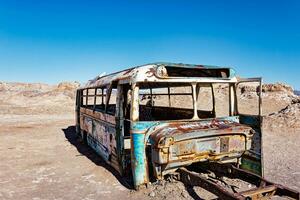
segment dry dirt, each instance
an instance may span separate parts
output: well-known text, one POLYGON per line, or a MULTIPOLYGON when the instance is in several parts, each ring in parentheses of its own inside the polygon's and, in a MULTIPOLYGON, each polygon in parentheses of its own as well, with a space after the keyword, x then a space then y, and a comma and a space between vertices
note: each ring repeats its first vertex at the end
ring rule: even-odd
MULTIPOLYGON (((105 164, 90 148, 84 145, 75 138, 74 129, 74 89, 79 85, 75 83, 63 83, 53 86, 41 84, 5 83, 0 83, 0 199, 96 199, 206 199, 215 197, 198 187, 193 188, 187 187, 180 182, 165 181, 158 183, 153 183, 149 188, 137 192, 110 167, 105 164)), ((264 141, 265 175, 267 179, 283 184, 299 191, 300 187, 300 163, 299 159, 300 151, 300 127, 299 123, 300 111, 298 96, 279 84, 275 87, 265 86, 266 90, 263 95, 265 121, 264 128, 264 141)), ((256 99, 254 90, 250 87, 245 89, 241 99, 250 106, 256 99)))

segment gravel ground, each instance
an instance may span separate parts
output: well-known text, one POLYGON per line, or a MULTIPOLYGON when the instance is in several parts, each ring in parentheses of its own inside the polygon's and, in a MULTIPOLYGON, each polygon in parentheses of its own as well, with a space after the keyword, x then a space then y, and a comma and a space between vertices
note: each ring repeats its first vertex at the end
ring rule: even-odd
MULTIPOLYGON (((74 135, 73 119, 73 115, 53 116, 42 116, 29 115, 19 117, 18 123, 15 123, 16 118, 12 116, 1 116, 3 120, 0 125, 0 199, 106 199, 195 199, 210 199, 215 197, 202 189, 197 187, 193 188, 187 187, 180 182, 166 182, 153 184, 148 188, 137 192, 132 190, 128 184, 108 166, 88 147, 77 141, 74 135)), ((300 163, 299 159, 300 151, 299 133, 295 133, 287 131, 270 132, 265 131, 264 143, 265 165, 265 174, 268 179, 288 186, 300 191, 300 163)))

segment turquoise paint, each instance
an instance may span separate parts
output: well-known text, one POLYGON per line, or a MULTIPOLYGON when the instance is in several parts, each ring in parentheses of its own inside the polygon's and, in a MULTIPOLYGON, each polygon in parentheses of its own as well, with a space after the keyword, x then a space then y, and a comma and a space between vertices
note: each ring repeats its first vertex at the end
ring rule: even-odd
POLYGON ((133 146, 131 149, 131 159, 132 167, 133 179, 134 185, 136 189, 141 185, 142 185, 148 182, 149 178, 148 179, 147 162, 145 148, 145 142, 144 144, 145 135, 143 134, 135 133, 131 133, 131 138, 133 146))
POLYGON ((229 78, 232 78, 236 76, 236 73, 234 69, 230 68, 230 73, 229 78))
POLYGON ((241 168, 252 172, 260 176, 262 176, 262 167, 261 162, 260 160, 256 161, 250 159, 244 158, 242 158, 242 161, 241 168))
POLYGON ((221 120, 225 120, 232 121, 238 123, 239 123, 239 116, 226 116, 228 117, 223 117, 217 118, 215 119, 221 120))
POLYGON ((159 123, 156 121, 141 121, 139 122, 132 122, 131 124, 131 128, 133 131, 136 130, 141 131, 145 131, 149 128, 159 123))
POLYGON ((131 125, 131 142, 132 146, 131 151, 131 156, 132 170, 134 186, 137 189, 142 185, 149 182, 148 171, 148 166, 146 155, 146 148, 145 135, 147 130, 151 127, 159 123, 154 121, 152 122, 148 121, 146 122, 132 122, 131 125))
POLYGON ((241 168, 245 169, 261 176, 263 175, 264 171, 263 166, 262 147, 262 138, 261 121, 260 116, 250 115, 240 115, 240 122, 247 125, 251 126, 256 132, 253 137, 255 142, 256 147, 254 148, 253 146, 252 150, 257 153, 254 155, 247 155, 251 158, 250 159, 246 157, 247 156, 242 157, 242 163, 241 168))
POLYGON ((258 126, 259 127, 260 125, 260 121, 259 116, 244 115, 240 115, 240 119, 241 123, 254 126, 258 126))

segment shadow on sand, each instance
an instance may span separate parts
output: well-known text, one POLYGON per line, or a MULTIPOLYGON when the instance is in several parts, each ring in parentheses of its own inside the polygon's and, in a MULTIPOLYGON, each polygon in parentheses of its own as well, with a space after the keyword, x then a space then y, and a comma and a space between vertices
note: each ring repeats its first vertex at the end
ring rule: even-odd
POLYGON ((94 163, 98 166, 102 167, 106 169, 112 173, 118 180, 120 183, 121 184, 128 189, 133 189, 133 187, 131 183, 130 182, 129 178, 124 178, 113 168, 106 163, 92 148, 85 144, 77 137, 75 129, 75 126, 70 126, 67 128, 62 130, 64 133, 66 138, 70 143, 76 147, 78 152, 83 156, 85 156, 94 163))
MULTIPOLYGON (((94 163, 98 166, 106 169, 112 173, 122 185, 128 189, 133 190, 133 186, 132 182, 129 177, 127 178, 122 177, 117 171, 106 163, 93 149, 86 144, 85 144, 77 137, 75 129, 75 126, 70 126, 67 128, 62 130, 64 133, 66 138, 70 143, 76 147, 78 152, 83 156, 85 156, 94 163)), ((187 192, 188 192, 191 197, 195 200, 202 200, 195 191, 194 188, 189 185, 184 184, 187 192)))

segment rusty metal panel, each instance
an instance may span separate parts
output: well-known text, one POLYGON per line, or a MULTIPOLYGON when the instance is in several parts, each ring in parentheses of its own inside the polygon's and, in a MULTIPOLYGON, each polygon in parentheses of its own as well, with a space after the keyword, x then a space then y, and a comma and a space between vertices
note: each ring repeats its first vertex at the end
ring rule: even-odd
POLYGON ((134 176, 134 181, 137 186, 145 183, 148 181, 147 172, 148 165, 145 154, 146 145, 151 145, 151 158, 155 177, 159 179, 164 175, 170 172, 174 172, 178 168, 196 162, 208 160, 215 161, 220 161, 224 158, 236 158, 241 156, 249 147, 247 145, 252 136, 252 128, 248 126, 237 123, 238 119, 237 117, 230 117, 222 119, 205 120, 197 121, 173 122, 160 122, 156 121, 134 122, 131 128, 132 138, 136 140, 132 143, 133 151, 132 160, 132 168, 134 176), (137 147, 141 147, 136 153, 133 149, 135 148, 134 143, 135 143, 137 147), (140 143, 144 140, 144 144, 140 143))
POLYGON ((94 112, 93 110, 81 107, 80 110, 81 115, 86 115, 90 117, 90 118, 94 118, 95 120, 99 120, 115 125, 116 123, 115 116, 111 115, 101 112, 95 110, 94 112))
POLYGON ((90 138, 90 142, 89 145, 93 147, 99 155, 100 154, 107 162, 109 159, 109 155, 110 155, 112 150, 111 143, 112 143, 110 133, 106 124, 97 121, 93 121, 93 131, 87 136, 90 138))
POLYGON ((251 127, 228 120, 218 120, 214 119, 212 120, 208 120, 184 122, 162 122, 154 128, 149 128, 147 135, 149 135, 149 141, 152 147, 152 162, 156 169, 163 165, 163 170, 159 168, 160 172, 155 172, 157 178, 165 174, 170 170, 196 162, 209 160, 212 161, 222 161, 222 159, 226 158, 226 160, 235 159, 241 156, 246 150, 250 149, 249 142, 252 138, 253 131, 251 127))
POLYGON ((214 174, 217 178, 224 177, 235 179, 239 179, 257 186, 248 190, 238 192, 233 190, 233 191, 228 190, 217 181, 202 175, 202 174, 191 171, 185 168, 180 168, 179 171, 180 175, 180 179, 184 182, 185 185, 194 186, 199 186, 211 192, 216 195, 221 199, 236 200, 241 200, 254 199, 252 200, 272 199, 273 196, 282 196, 287 197, 298 200, 300 199, 300 193, 292 189, 285 187, 279 184, 273 183, 259 176, 248 171, 243 170, 238 168, 231 164, 209 163, 201 167, 214 174))
MULTIPOLYGON (((234 93, 236 88, 232 87, 238 82, 234 70, 223 66, 220 71, 214 66, 165 63, 154 63, 132 68, 102 77, 98 77, 88 82, 85 86, 80 88, 80 90, 85 88, 106 87, 112 88, 115 83, 119 84, 128 83, 132 86, 131 115, 130 145, 121 139, 122 131, 121 120, 122 114, 122 96, 118 97, 116 106, 118 111, 115 116, 100 112, 94 109, 80 108, 80 123, 82 130, 86 131, 88 143, 108 162, 116 169, 122 168, 123 158, 126 158, 119 153, 125 149, 131 149, 131 164, 134 184, 136 188, 149 182, 148 161, 148 156, 151 156, 151 160, 156 178, 161 178, 163 175, 173 171, 180 167, 196 162, 209 160, 214 161, 220 161, 239 158, 245 153, 258 152, 256 149, 261 147, 260 138, 256 142, 257 129, 252 124, 247 124, 242 116, 233 116, 215 119, 200 120, 197 115, 196 92, 196 83, 231 83, 230 98, 235 100, 234 93), (172 83, 190 83, 193 85, 194 115, 193 119, 184 121, 171 121, 139 122, 139 100, 139 88, 141 82, 167 82, 172 83), (211 73, 205 73, 203 77, 191 76, 181 77, 182 73, 186 75, 192 73, 194 69, 199 71, 212 72, 208 69, 216 69, 215 72, 222 73, 215 76, 211 73), (151 148, 151 154, 147 155, 146 150, 147 147, 151 148)), ((234 102, 232 100, 230 112, 232 115, 236 113, 234 102)), ((106 99, 107 104, 110 99, 106 99)), ((243 158, 248 159, 245 155, 243 158)))
POLYGON ((84 86, 78 89, 101 87, 112 84, 110 82, 134 83, 148 81, 165 82, 167 78, 169 82, 210 82, 214 79, 214 82, 237 82, 235 75, 235 71, 231 68, 227 67, 223 67, 204 65, 197 65, 177 63, 152 63, 138 66, 121 71, 105 76, 97 77, 92 80, 88 81, 84 86), (181 68, 189 70, 190 69, 229 69, 229 78, 211 77, 170 77, 168 76, 166 67, 177 68, 181 68))
POLYGON ((90 110, 89 109, 81 108, 80 110, 82 113, 80 119, 80 124, 82 130, 86 131, 87 135, 87 141, 88 145, 94 149, 104 160, 114 167, 117 171, 121 172, 121 166, 119 166, 116 138, 116 128, 114 116, 107 114, 90 110))

